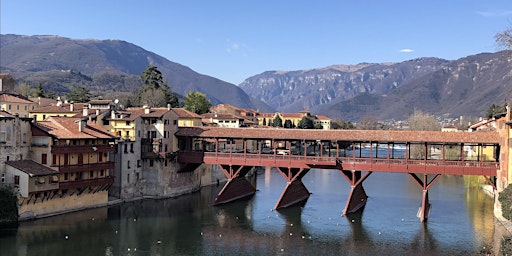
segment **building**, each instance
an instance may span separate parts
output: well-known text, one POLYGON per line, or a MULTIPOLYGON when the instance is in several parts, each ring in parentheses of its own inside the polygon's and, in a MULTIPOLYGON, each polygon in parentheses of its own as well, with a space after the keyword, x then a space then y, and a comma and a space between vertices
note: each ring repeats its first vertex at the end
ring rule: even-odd
POLYGON ((20 219, 25 219, 107 205, 108 201, 108 190, 115 180, 111 173, 114 168, 114 162, 110 160, 109 153, 115 152, 114 137, 109 132, 92 122, 76 117, 48 117, 45 121, 35 122, 31 127, 30 157, 31 161, 21 160, 6 161, 8 168, 7 173, 15 177, 6 177, 10 184, 19 189, 19 211, 20 219))
POLYGON ((173 110, 178 116, 178 127, 185 127, 202 126, 202 117, 199 115, 183 108, 173 108, 173 110))
POLYGON ((3 73, 5 74, 0 74, 0 92, 14 92, 14 89, 16 85, 16 81, 15 80, 11 75, 7 74, 3 73))
POLYGON ((297 113, 278 113, 280 112, 272 113, 258 113, 257 116, 259 126, 272 126, 274 120, 278 117, 281 119, 283 127, 286 128, 294 128, 298 126, 300 121, 304 118, 308 118, 312 121, 315 126, 320 126, 324 129, 331 129, 332 120, 325 116, 312 116, 309 111, 303 110, 297 113))
POLYGON ((12 114, 16 114, 22 117, 29 117, 29 112, 35 109, 38 104, 32 101, 27 98, 15 93, 0 92, 0 109, 8 112, 12 114))
POLYGON ((174 158, 174 153, 177 149, 177 142, 173 136, 178 127, 178 115, 170 108, 153 108, 145 106, 141 108, 130 108, 123 110, 112 111, 110 116, 106 118, 110 131, 118 136, 118 150, 114 157, 118 165, 115 170, 116 177, 118 177, 110 192, 112 196, 127 200, 142 197, 152 196, 157 197, 164 197, 174 195, 174 189, 168 185, 169 180, 168 176, 175 171, 171 167, 171 163, 174 158))
POLYGON ((9 161, 13 161, 29 159, 29 154, 31 147, 32 136, 31 131, 31 118, 22 118, 17 115, 13 115, 5 111, 0 111, 0 173, 1 181, 0 185, 12 184, 14 182, 14 178, 6 177, 6 167, 5 163, 9 161))
POLYGON ((245 118, 231 114, 217 113, 206 113, 201 115, 202 119, 202 123, 207 124, 214 126, 232 128, 237 128, 244 127, 246 126, 245 119, 245 118))

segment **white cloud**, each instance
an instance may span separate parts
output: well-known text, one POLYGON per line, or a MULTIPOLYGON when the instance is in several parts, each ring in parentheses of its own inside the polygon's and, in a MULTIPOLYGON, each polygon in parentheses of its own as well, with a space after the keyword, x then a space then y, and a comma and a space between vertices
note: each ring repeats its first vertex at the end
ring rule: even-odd
POLYGON ((408 48, 399 50, 399 52, 406 53, 410 53, 415 51, 411 49, 406 49, 408 48))
POLYGON ((226 49, 225 49, 227 53, 232 54, 236 53, 241 56, 246 57, 249 55, 250 50, 248 46, 242 43, 230 40, 231 39, 227 39, 226 41, 227 43, 226 49))
POLYGON ((512 14, 512 10, 498 10, 496 11, 477 11, 476 13, 481 16, 486 17, 496 17, 511 16, 512 14))

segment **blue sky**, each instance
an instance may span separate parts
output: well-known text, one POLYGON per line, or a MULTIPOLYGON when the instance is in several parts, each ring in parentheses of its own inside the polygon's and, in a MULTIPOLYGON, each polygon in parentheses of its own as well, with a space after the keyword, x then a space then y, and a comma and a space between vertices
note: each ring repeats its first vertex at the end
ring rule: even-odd
POLYGON ((317 68, 338 64, 397 62, 422 57, 437 57, 451 60, 483 52, 494 52, 499 50, 494 41, 494 35, 512 26, 512 0, 432 0, 426 1, 404 0, 309 1, 297 0, 293 1, 193 0, 160 0, 150 1, 116 0, 61 1, 53 0, 0 0, 0 34, 38 35, 56 35, 78 39, 117 39, 127 41, 201 73, 235 84, 241 83, 244 79, 268 70, 293 70, 317 68))

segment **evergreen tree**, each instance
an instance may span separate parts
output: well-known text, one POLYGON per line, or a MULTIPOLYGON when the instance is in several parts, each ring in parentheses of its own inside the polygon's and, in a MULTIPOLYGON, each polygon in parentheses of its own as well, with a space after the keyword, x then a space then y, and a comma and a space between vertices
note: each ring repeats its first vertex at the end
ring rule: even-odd
POLYGON ((140 88, 136 95, 136 101, 139 106, 146 104, 155 107, 164 107, 169 104, 173 107, 178 107, 179 103, 178 99, 170 89, 169 86, 163 79, 162 73, 158 70, 156 66, 147 66, 146 70, 141 74, 140 78, 143 84, 140 88))
POLYGON ((67 94, 66 99, 70 102, 81 103, 85 103, 90 101, 91 97, 91 95, 89 91, 86 87, 82 86, 76 86, 67 94))
POLYGON ((299 122, 297 126, 298 128, 303 129, 312 129, 314 128, 314 124, 312 120, 311 119, 307 117, 303 117, 299 122))
POLYGON ((283 126, 281 117, 278 115, 276 115, 276 119, 275 117, 272 123, 272 126, 275 127, 281 127, 283 126))

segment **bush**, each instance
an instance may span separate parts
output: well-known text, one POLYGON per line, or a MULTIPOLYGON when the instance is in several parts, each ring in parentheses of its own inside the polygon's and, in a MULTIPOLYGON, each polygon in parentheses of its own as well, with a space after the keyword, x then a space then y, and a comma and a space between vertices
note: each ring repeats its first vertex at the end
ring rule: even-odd
POLYGON ((0 187, 0 222, 6 222, 17 221, 18 217, 17 198, 11 187, 0 187))
POLYGON ((499 193, 499 197, 498 199, 501 204, 502 214, 502 216, 508 220, 511 220, 512 214, 512 186, 508 185, 503 191, 499 193))

